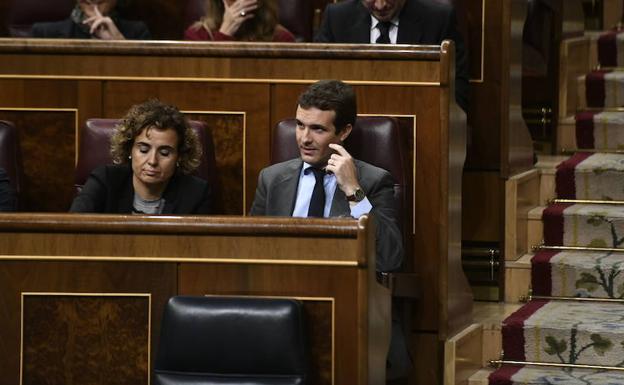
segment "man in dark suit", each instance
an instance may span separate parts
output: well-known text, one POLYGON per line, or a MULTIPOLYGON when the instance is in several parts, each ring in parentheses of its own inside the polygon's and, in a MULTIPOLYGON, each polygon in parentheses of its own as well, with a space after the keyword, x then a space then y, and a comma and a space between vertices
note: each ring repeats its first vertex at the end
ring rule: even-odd
POLYGON ((299 97, 296 115, 297 123, 296 138, 300 153, 300 157, 265 168, 261 171, 255 196, 250 215, 290 216, 305 217, 313 216, 324 217, 359 217, 370 212, 374 215, 377 222, 377 271, 391 271, 400 267, 403 257, 403 245, 394 202, 393 177, 385 170, 352 158, 341 144, 351 133, 356 117, 356 100, 352 87, 337 80, 325 80, 313 84, 299 97))
POLYGON ((15 197, 14 192, 12 188, 7 174, 4 169, 0 168, 0 212, 15 211, 15 197))
POLYGON ((469 77, 468 60, 462 36, 457 29, 456 15, 452 6, 435 0, 344 0, 327 6, 324 13, 322 22, 314 42, 345 43, 426 44, 438 45, 445 39, 454 40, 456 48, 456 71, 455 94, 457 103, 466 112, 469 105, 469 77))
POLYGON ((141 21, 130 21, 119 18, 114 10, 118 0, 77 0, 77 4, 69 18, 60 21, 35 23, 32 28, 31 33, 32 37, 47 38, 64 38, 114 40, 123 40, 128 39, 145 40, 150 39, 150 34, 146 25, 141 21))
MULTIPOLYGON (((296 117, 296 139, 301 157, 270 166, 261 171, 250 215, 290 216, 305 217, 358 217, 370 212, 376 218, 376 270, 384 272, 398 269, 403 259, 403 246, 394 199, 394 182, 392 176, 385 170, 352 158, 341 144, 351 133, 357 115, 355 94, 351 86, 336 80, 322 80, 312 85, 299 96, 296 117), (323 198, 318 201, 319 194, 323 198)), ((388 378, 404 377, 409 370, 411 365, 403 332, 399 323, 393 319, 392 335, 388 357, 388 378)))

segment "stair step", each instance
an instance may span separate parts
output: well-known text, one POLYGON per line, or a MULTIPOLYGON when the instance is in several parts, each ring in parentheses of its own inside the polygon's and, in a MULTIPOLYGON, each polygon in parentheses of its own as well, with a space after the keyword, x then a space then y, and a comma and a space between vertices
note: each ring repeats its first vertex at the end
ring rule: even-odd
POLYGON ((494 372, 494 369, 488 368, 483 368, 471 376, 468 381, 468 385, 488 385, 488 379, 490 375, 494 372))
POLYGON ((611 205, 569 204, 556 204, 548 206, 543 214, 545 244, 554 246, 593 247, 620 248, 624 242, 624 206, 611 205))
POLYGON ((588 107, 599 108, 606 108, 619 107, 624 105, 623 95, 618 91, 624 81, 624 72, 618 71, 607 71, 597 70, 577 78, 577 110, 584 110, 588 107), (602 89, 604 92, 597 92, 598 89, 602 89))
POLYGON ((624 366, 624 303, 614 303, 570 301, 554 301, 534 300, 525 305, 502 322, 503 347, 505 360, 612 366, 624 366))
POLYGON ((542 250, 536 254, 532 261, 531 280, 534 295, 574 297, 612 298, 624 298, 624 253, 615 252, 557 251, 542 250))
POLYGON ((523 306, 519 304, 513 304, 498 302, 484 302, 478 301, 474 303, 473 312, 473 320, 483 326, 483 336, 482 365, 486 367, 490 360, 497 360, 501 358, 502 348, 502 338, 501 333, 502 325, 502 321, 523 306))
POLYGON ((601 200, 624 200, 624 154, 606 153, 596 153, 578 152, 557 167, 556 180, 556 190, 558 198, 567 199, 601 200))
POLYGON ((547 205, 548 201, 555 198, 555 176, 558 165, 569 158, 569 156, 557 155, 540 155, 535 166, 540 172, 540 197, 539 204, 543 206, 547 205))
POLYGON ((559 123, 557 127, 557 152, 560 153, 564 151, 569 151, 573 149, 579 148, 576 138, 576 121, 575 116, 570 116, 559 120, 559 123))
POLYGON ((558 368, 537 367, 527 366, 511 366, 505 365, 489 375, 489 384, 492 385, 609 385, 624 384, 624 372, 581 369, 575 369, 569 370, 558 368))
POLYGON ((510 303, 516 303, 528 294, 531 282, 531 259, 534 255, 531 253, 524 255, 516 261, 505 261, 505 302, 510 303))
POLYGON ((543 212, 546 208, 546 206, 538 206, 528 211, 527 232, 527 240, 526 248, 527 252, 531 252, 533 247, 539 245, 543 243, 544 235, 544 225, 542 219, 543 212))
POLYGON ((603 111, 599 112, 587 111, 576 113, 574 121, 574 130, 575 142, 578 142, 576 148, 593 148, 603 150, 620 150, 624 144, 624 111, 603 111))

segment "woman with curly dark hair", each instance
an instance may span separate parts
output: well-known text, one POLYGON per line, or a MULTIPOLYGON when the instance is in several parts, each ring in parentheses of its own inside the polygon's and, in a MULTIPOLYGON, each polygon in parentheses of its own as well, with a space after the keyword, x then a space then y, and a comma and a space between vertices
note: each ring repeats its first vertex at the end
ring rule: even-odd
POLYGON ((284 27, 278 23, 276 0, 205 0, 205 14, 200 20, 189 27, 185 32, 185 40, 194 40, 223 41, 233 40, 242 41, 295 42, 294 35, 284 27))
POLYGON ((91 174, 82 190, 73 202, 70 211, 75 212, 120 213, 147 214, 210 214, 212 205, 211 190, 206 181, 190 175, 199 165, 202 151, 197 136, 182 113, 175 107, 154 99, 132 107, 124 118, 122 123, 115 128, 115 132, 111 140, 111 154, 115 164, 98 167, 91 174))

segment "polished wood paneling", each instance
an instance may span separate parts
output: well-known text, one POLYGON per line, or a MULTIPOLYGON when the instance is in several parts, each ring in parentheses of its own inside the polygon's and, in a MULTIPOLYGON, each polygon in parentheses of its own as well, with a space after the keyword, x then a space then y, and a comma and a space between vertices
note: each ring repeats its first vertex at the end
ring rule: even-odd
MULTIPOLYGON (((152 333, 150 337, 153 358, 160 331, 160 317, 167 298, 176 294, 273 296, 298 298, 304 302, 315 384, 376 384, 382 382, 385 374, 385 359, 390 337, 390 291, 377 283, 374 266, 375 243, 374 230, 366 217, 356 220, 339 219, 313 220, 285 218, 205 217, 148 217, 101 215, 41 214, 0 214, 0 298, 0 369, 5 375, 0 380, 0 384, 16 384, 19 374, 20 299, 23 292, 42 292, 61 296, 65 293, 89 293, 108 295, 123 293, 151 294, 152 333)), ((35 321, 76 322, 76 306, 59 305, 58 296, 41 297, 36 309, 48 308, 55 310, 47 317, 29 316, 29 330, 39 347, 47 337, 38 335, 42 327, 35 321)), ((80 309, 96 319, 106 318, 110 322, 116 322, 114 306, 108 314, 111 298, 96 297, 100 304, 96 313, 88 311, 95 305, 88 303, 80 309)), ((49 338, 63 339, 58 349, 66 346, 64 359, 81 347, 82 340, 71 341, 71 336, 51 334, 49 338)), ((49 359, 47 373, 63 369, 72 373, 74 363, 49 359)), ((128 326, 144 325, 144 311, 127 313, 132 320, 128 326)), ((75 333, 90 333, 90 317, 82 317, 75 333)), ((92 355, 108 357, 117 350, 101 344, 101 350, 92 355)), ((65 384, 79 384, 78 378, 65 375, 65 384)), ((89 357, 82 366, 87 374, 92 366, 89 357)), ((40 360, 31 369, 37 371, 40 360)), ((128 343, 127 348, 139 346, 128 343)))
POLYGON ((149 374, 150 296, 137 297, 125 296, 72 296, 34 293, 23 295, 22 384, 55 383, 59 384, 82 383, 93 383, 104 384, 123 383, 132 384, 147 383, 149 374))
POLYGON ((245 158, 246 112, 232 113, 221 113, 217 111, 207 112, 190 113, 186 114, 189 118, 205 122, 210 130, 215 146, 215 157, 217 165, 220 188, 220 201, 215 203, 221 207, 224 214, 237 215, 244 215, 246 211, 244 200, 245 195, 244 186, 244 178, 246 169, 245 158))
POLYGON ((503 177, 528 169, 532 164, 532 145, 528 131, 522 120, 520 108, 522 29, 526 12, 526 2, 518 1, 487 1, 485 23, 483 62, 484 66, 484 77, 482 83, 473 83, 471 105, 468 115, 468 123, 472 130, 466 165, 469 169, 499 171, 503 177))
POLYGON ((77 111, 53 110, 20 110, 0 109, 0 119, 13 122, 18 130, 18 138, 21 155, 24 176, 20 198, 20 205, 22 209, 33 211, 66 211, 69 207, 73 198, 73 175, 69 173, 57 173, 52 170, 72 170, 74 166, 76 135, 76 117, 77 111))
POLYGON ((504 203, 500 200, 504 197, 503 182, 498 172, 482 172, 465 170, 463 180, 463 202, 462 231, 463 239, 474 241, 493 242, 497 242, 503 238, 504 203))
MULTIPOLYGON (((277 120, 294 116, 297 96, 307 85, 321 78, 340 78, 354 85, 358 99, 358 112, 362 114, 406 116, 415 120, 413 187, 407 192, 413 204, 413 218, 405 224, 414 230, 410 237, 405 273, 414 280, 414 295, 426 293, 414 306, 412 330, 434 333, 441 341, 469 322, 471 298, 460 264, 461 200, 461 172, 465 156, 465 121, 452 96, 453 44, 445 43, 441 46, 402 46, 382 47, 366 45, 258 44, 241 43, 195 44, 180 42, 131 42, 12 40, 0 40, 0 80, 11 84, 6 93, 18 96, 9 103, 19 106, 32 103, 24 89, 25 84, 35 81, 45 85, 46 93, 64 93, 57 98, 67 103, 79 93, 93 96, 93 105, 86 108, 87 100, 80 100, 80 119, 86 118, 82 108, 101 113, 101 117, 119 117, 134 103, 153 96, 175 104, 185 111, 217 111, 228 114, 245 113, 245 150, 236 147, 236 142, 226 147, 234 158, 242 153, 244 157, 244 209, 248 210, 253 199, 258 172, 269 163, 271 129, 277 120), (75 84, 73 89, 55 88, 55 84, 75 84)), ((166 244, 176 237, 137 235, 115 238, 125 247, 137 242, 158 245, 140 249, 141 255, 172 256, 181 254, 166 244)), ((42 237, 38 242, 68 253, 74 248, 101 258, 115 247, 94 250, 89 244, 89 238, 101 242, 113 239, 104 234, 86 236, 58 236, 72 248, 51 244, 42 237)), ((277 249, 279 258, 308 261, 318 254, 312 239, 306 240, 297 235, 284 240, 282 252, 277 249)), ((199 258, 204 257, 200 250, 218 249, 226 259, 235 254, 239 247, 228 251, 226 240, 194 240, 183 248, 199 258)), ((248 235, 262 247, 268 247, 258 236, 248 235)), ((336 240, 333 247, 340 251, 340 244, 347 243, 336 240)), ((46 253, 42 246, 37 253, 46 253)))
MULTIPOLYGON (((171 263, 154 264, 146 263, 136 263, 110 264, 98 262, 59 262, 29 261, 30 254, 26 253, 12 261, 4 260, 0 262, 0 362, 0 370, 3 374, 0 384, 12 385, 19 384, 20 353, 21 303, 22 293, 73 293, 95 294, 104 293, 151 293, 152 306, 151 310, 153 319, 160 319, 166 300, 177 291, 175 264, 171 263)), ((160 322, 154 322, 151 331, 151 357, 155 357, 160 331, 160 322)), ((34 334, 34 338, 44 338, 53 331, 49 328, 45 333, 40 329, 28 329, 36 326, 31 322, 27 324, 27 333, 43 333, 40 337, 34 334)), ((56 317, 66 317, 66 322, 77 319, 71 315, 71 306, 56 317)), ((145 326, 141 311, 127 316, 145 326)), ((66 369, 78 369, 81 360, 66 363, 66 369)), ((6 243, 0 242, 0 252, 6 255, 6 243)), ((72 382, 60 381, 54 383, 85 383, 76 379, 72 382)), ((69 359, 71 352, 65 352, 62 358, 69 359)), ((37 369, 32 367, 33 371, 39 371, 40 362, 36 361, 37 369)), ((90 359, 85 357, 81 364, 86 365, 90 359)), ((9 236, 5 233, 1 233, 0 240, 9 236)), ((54 350, 61 347, 51 345, 48 349, 54 350)), ((114 368, 109 366, 109 373, 114 372, 114 368)), ((72 346, 76 348, 80 347, 75 342, 72 346)), ((134 358, 141 362, 141 356, 134 358)), ((54 369, 49 367, 47 374, 54 369)), ((96 313, 92 317, 99 317, 96 313)))

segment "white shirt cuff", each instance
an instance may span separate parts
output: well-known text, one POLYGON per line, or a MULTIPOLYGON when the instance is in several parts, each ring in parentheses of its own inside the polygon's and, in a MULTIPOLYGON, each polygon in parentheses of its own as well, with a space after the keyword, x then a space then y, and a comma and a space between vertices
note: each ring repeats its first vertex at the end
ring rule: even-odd
POLYGON ((357 219, 361 217, 363 215, 367 214, 372 210, 372 206, 370 202, 366 196, 362 201, 356 203, 352 202, 348 202, 350 203, 350 209, 351 215, 352 217, 357 219))

